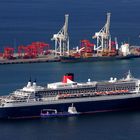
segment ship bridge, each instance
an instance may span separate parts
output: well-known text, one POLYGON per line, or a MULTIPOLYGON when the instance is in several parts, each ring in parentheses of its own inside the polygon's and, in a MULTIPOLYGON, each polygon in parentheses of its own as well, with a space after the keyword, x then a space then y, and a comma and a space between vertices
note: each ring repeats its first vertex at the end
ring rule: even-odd
POLYGON ((9 106, 10 104, 22 102, 36 101, 35 94, 37 92, 45 89, 44 87, 38 86, 37 85, 35 80, 32 84, 31 81, 29 81, 26 86, 25 85, 22 89, 18 89, 9 95, 2 98, 1 97, 0 104, 2 106, 9 106))

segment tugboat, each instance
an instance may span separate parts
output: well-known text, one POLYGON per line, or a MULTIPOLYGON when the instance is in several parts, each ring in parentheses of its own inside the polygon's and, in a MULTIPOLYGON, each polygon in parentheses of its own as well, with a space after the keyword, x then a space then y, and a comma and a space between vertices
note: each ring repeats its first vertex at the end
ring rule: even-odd
POLYGON ((40 113, 41 118, 45 118, 56 117, 64 117, 68 116, 66 117, 74 116, 79 114, 81 114, 77 112, 76 107, 73 106, 73 102, 72 105, 68 107, 68 111, 66 112, 59 112, 55 109, 42 109, 41 111, 41 115, 40 113))
POLYGON ((72 102, 72 107, 71 105, 68 109, 68 113, 71 115, 75 115, 79 114, 76 109, 76 106, 75 108, 72 102))

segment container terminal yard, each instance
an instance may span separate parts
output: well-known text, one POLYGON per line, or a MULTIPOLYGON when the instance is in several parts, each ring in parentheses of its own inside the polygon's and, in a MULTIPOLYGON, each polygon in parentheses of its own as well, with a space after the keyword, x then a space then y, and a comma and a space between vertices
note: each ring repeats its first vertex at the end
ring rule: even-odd
POLYGON ((10 64, 27 63, 31 63, 48 62, 56 62, 60 61, 60 58, 55 56, 54 53, 54 51, 50 49, 50 48, 49 44, 42 42, 34 42, 29 45, 27 46, 20 46, 19 45, 18 50, 17 54, 14 50, 14 48, 10 47, 6 47, 4 48, 4 52, 0 54, 0 64, 10 64))
POLYGON ((86 39, 81 40, 80 42, 80 46, 75 47, 70 49, 69 45, 68 24, 68 19, 69 15, 65 15, 65 21, 63 26, 60 31, 56 34, 53 35, 52 39, 55 43, 54 48, 51 48, 49 44, 44 42, 33 42, 30 44, 26 46, 21 45, 17 47, 17 52, 14 51, 16 50, 12 47, 5 47, 3 51, 3 52, 0 53, 0 64, 10 64, 27 63, 31 63, 52 62, 86 62, 103 61, 110 60, 108 61, 115 60, 128 59, 140 57, 140 46, 131 46, 127 43, 123 43, 119 46, 116 36, 113 41, 110 32, 110 18, 111 14, 107 12, 107 19, 105 24, 102 29, 98 32, 96 32, 92 39, 96 40, 94 44, 90 41, 86 39))

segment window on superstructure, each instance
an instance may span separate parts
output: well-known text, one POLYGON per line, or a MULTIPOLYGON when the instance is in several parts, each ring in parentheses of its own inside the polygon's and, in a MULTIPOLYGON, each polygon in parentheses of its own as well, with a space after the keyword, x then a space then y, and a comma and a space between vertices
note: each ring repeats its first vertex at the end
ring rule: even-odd
POLYGON ((108 87, 108 91, 111 91, 113 89, 109 88, 108 87))

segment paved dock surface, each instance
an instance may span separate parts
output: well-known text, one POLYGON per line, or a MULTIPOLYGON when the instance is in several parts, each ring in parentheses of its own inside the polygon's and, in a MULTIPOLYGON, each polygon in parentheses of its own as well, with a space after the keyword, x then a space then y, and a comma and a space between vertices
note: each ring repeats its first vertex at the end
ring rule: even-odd
POLYGON ((50 56, 48 57, 40 57, 36 58, 24 59, 23 58, 19 59, 20 58, 16 59, 5 59, 1 58, 0 61, 0 65, 9 64, 17 64, 32 63, 36 63, 51 62, 59 62, 60 60, 60 58, 58 57, 50 56))

